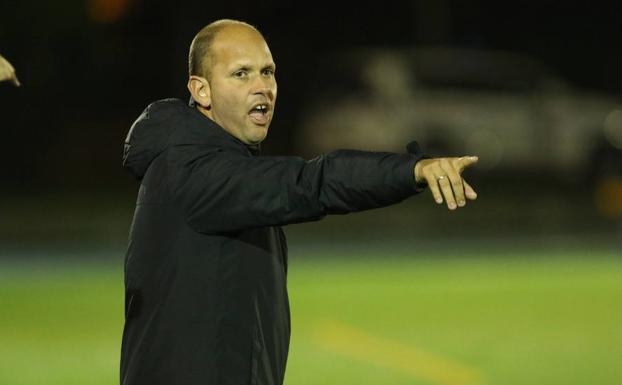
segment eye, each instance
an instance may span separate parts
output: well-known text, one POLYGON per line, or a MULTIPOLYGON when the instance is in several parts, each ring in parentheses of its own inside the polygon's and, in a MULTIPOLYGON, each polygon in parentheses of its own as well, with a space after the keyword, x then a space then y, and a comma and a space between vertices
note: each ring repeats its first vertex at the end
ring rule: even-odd
POLYGON ((234 78, 242 79, 246 78, 248 75, 247 71, 245 70, 239 70, 237 71, 236 71, 232 74, 234 78))
POLYGON ((275 70, 272 68, 266 68, 262 70, 262 75, 267 76, 274 76, 275 70))

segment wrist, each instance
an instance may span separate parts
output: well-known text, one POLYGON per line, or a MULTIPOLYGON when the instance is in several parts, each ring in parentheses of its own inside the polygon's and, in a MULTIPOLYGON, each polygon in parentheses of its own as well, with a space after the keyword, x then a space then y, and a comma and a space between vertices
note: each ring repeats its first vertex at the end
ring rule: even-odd
POLYGON ((420 159, 420 160, 416 162, 415 166, 413 171, 416 183, 421 184, 427 184, 427 182, 424 176, 423 171, 422 169, 424 165, 425 159, 420 159))

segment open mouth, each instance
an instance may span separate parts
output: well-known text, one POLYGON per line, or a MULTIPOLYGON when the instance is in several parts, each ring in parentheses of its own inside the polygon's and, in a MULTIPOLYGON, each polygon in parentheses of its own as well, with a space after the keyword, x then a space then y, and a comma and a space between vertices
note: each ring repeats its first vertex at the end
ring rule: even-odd
POLYGON ((252 122, 259 125, 264 125, 268 123, 269 104, 265 103, 258 103, 249 111, 249 115, 252 122))

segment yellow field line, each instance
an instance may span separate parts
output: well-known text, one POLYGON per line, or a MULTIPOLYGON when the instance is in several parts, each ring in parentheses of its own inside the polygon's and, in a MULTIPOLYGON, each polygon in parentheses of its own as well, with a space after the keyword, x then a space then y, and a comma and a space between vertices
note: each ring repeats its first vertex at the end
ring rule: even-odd
POLYGON ((483 377, 477 370, 464 364, 456 362, 432 353, 392 340, 369 334, 364 331, 333 320, 318 322, 314 335, 315 341, 325 349, 356 359, 407 374, 440 385, 484 385, 483 377))

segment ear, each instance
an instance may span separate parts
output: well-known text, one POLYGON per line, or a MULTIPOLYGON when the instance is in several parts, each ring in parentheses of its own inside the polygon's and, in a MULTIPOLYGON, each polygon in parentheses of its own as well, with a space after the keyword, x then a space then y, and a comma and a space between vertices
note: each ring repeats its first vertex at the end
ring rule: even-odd
POLYGON ((205 78, 193 75, 188 79, 187 87, 190 92, 192 97, 198 105, 208 110, 211 108, 211 91, 209 83, 205 78))

